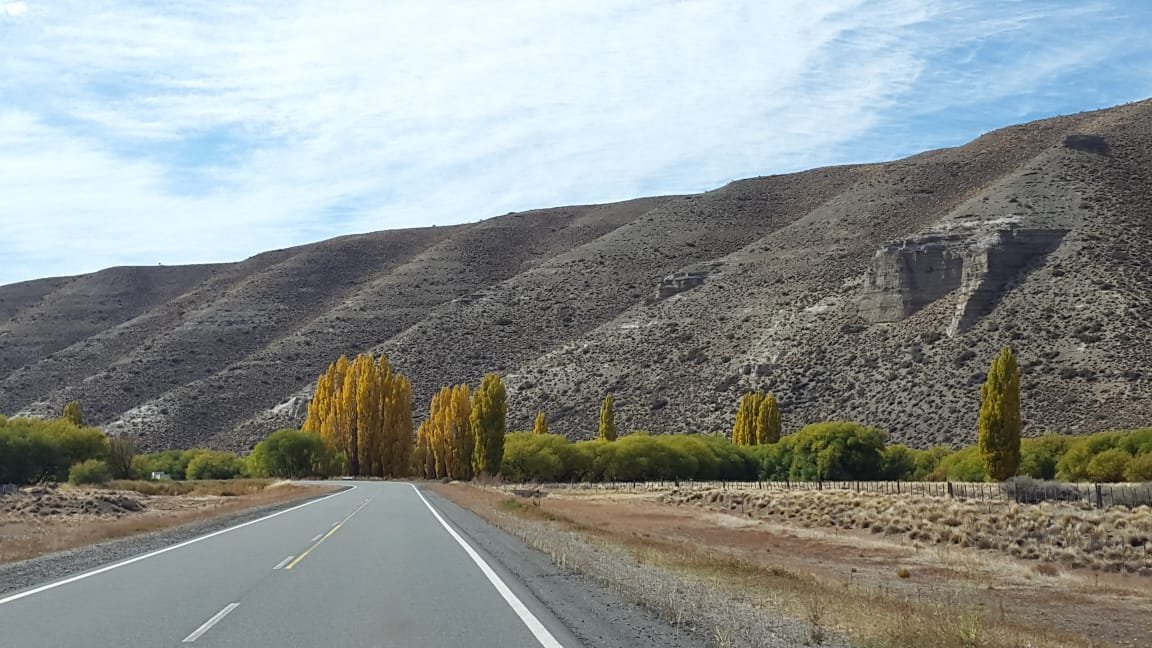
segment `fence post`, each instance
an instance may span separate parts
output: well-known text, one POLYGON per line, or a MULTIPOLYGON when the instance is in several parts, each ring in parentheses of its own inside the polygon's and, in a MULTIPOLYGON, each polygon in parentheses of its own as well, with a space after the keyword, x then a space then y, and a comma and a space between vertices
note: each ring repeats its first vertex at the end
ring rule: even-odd
POLYGON ((1102 509, 1103 507, 1102 488, 1100 483, 1095 484, 1096 500, 1096 507, 1102 509))

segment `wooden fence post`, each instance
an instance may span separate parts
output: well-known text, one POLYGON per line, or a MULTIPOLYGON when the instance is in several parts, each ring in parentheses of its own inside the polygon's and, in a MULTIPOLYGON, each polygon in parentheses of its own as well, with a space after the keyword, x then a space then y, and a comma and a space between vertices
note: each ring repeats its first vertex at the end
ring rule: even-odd
POLYGON ((1095 484, 1096 500, 1096 504, 1097 508, 1103 509, 1102 487, 1100 483, 1095 484))

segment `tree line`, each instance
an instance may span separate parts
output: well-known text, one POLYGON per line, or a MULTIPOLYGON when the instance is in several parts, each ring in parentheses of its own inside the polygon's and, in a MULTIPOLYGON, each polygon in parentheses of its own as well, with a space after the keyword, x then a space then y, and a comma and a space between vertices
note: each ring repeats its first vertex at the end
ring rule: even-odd
POLYGON ((339 357, 319 377, 301 430, 276 430, 244 457, 221 451, 199 449, 137 454, 130 437, 107 437, 97 428, 85 427, 79 403, 69 403, 58 420, 0 419, 0 484, 71 480, 92 482, 112 478, 145 478, 158 471, 176 479, 225 479, 238 476, 301 478, 337 475, 466 479, 498 475, 510 481, 566 481, 708 479, 741 480, 908 480, 999 481, 1018 474, 1044 479, 1119 481, 1152 481, 1152 429, 1104 433, 1083 437, 1049 435, 1035 439, 1021 439, 1019 368, 1012 349, 1005 347, 995 359, 983 384, 975 444, 957 451, 942 446, 925 450, 890 444, 886 431, 846 420, 811 424, 793 434, 783 435, 779 402, 772 393, 748 392, 740 398, 730 438, 723 435, 652 435, 640 432, 617 436, 614 395, 607 393, 600 406, 596 440, 575 442, 549 433, 546 412, 538 412, 531 432, 507 433, 507 391, 499 374, 487 374, 474 389, 466 384, 445 386, 433 396, 424 422, 413 432, 412 383, 382 356, 339 357))

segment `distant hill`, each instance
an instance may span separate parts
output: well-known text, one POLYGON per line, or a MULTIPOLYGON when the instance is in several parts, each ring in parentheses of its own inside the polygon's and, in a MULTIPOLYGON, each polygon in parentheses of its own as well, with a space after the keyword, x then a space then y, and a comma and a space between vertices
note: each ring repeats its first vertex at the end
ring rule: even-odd
POLYGON ((777 393, 787 429, 824 419, 852 419, 890 429, 895 439, 919 446, 973 440, 979 387, 994 353, 1005 343, 1017 348, 1022 364, 1026 433, 1085 433, 1152 422, 1152 101, 1000 129, 959 148, 932 151, 891 163, 836 167, 739 181, 703 194, 514 213, 469 225, 377 232, 261 254, 240 263, 178 267, 115 268, 92 274, 0 286, 0 413, 57 414, 66 401, 80 399, 91 422, 140 435, 146 446, 246 448, 276 426, 299 422, 314 378, 340 353, 383 352, 415 381, 419 420, 433 391, 446 382, 476 382, 488 370, 507 375, 513 428, 528 428, 537 410, 548 411, 551 430, 579 438, 594 435, 597 403, 608 390, 615 394, 620 431, 729 431, 739 394, 755 387, 777 393))

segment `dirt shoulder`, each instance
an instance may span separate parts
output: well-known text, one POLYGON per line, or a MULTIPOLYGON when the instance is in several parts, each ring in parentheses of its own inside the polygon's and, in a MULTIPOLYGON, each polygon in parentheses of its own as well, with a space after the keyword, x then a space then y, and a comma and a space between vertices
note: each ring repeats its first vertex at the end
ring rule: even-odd
MULTIPOLYGON (((511 515, 522 524, 556 527, 629 552, 633 560, 705 585, 716 604, 732 611, 742 606, 756 617, 745 622, 784 627, 789 623, 808 627, 807 643, 822 643, 840 635, 856 646, 1142 646, 1152 634, 1151 579, 1145 576, 1077 568, 970 547, 910 541, 905 535, 819 526, 815 519, 762 514, 775 505, 730 507, 730 501, 712 509, 688 498, 668 498, 667 493, 587 492, 545 489, 543 498, 516 497, 507 492, 464 485, 437 486, 443 494, 503 525, 511 515)), ((694 618, 700 626, 716 625, 717 619, 694 618)), ((754 640, 734 640, 724 645, 757 645, 754 640)), ((678 613, 691 612, 691 606, 681 605, 678 613)))
POLYGON ((16 562, 87 546, 150 533, 159 533, 181 526, 210 524, 215 521, 232 519, 239 514, 297 502, 333 491, 330 485, 303 485, 243 479, 234 483, 220 482, 162 487, 139 486, 161 494, 148 494, 124 488, 84 488, 65 486, 33 486, 0 495, 0 565, 16 562))

